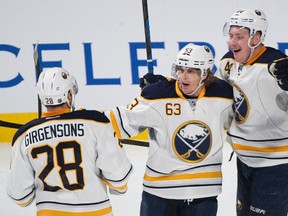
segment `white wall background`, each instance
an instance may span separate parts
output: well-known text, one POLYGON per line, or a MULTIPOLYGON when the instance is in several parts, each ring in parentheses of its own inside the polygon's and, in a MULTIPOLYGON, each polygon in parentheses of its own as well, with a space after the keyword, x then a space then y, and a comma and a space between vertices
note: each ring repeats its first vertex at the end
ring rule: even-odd
MULTIPOLYGON (((19 48, 19 52, 17 57, 10 53, 0 50, 0 84, 14 78, 19 72, 24 80, 17 85, 5 88, 0 88, 0 113, 29 112, 37 112, 37 106, 36 93, 34 88, 36 80, 35 70, 33 60, 33 46, 38 40, 40 44, 69 44, 69 50, 55 50, 43 52, 43 61, 61 61, 63 67, 70 71, 77 78, 80 89, 75 106, 91 109, 109 109, 120 104, 125 105, 140 92, 137 84, 132 85, 131 64, 129 42, 145 42, 142 8, 141 0, 48 0, 27 0, 23 2, 19 0, 0 0, 0 45, 7 44, 19 48), (121 78, 121 85, 87 85, 83 46, 84 43, 91 43, 93 68, 93 78, 121 78)), ((166 76, 170 76, 170 68, 174 58, 178 51, 178 42, 205 42, 211 44, 216 52, 216 63, 227 50, 226 38, 222 36, 222 26, 237 9, 252 8, 263 10, 268 18, 269 26, 265 44, 269 46, 278 47, 278 43, 288 43, 288 24, 287 20, 288 0, 202 0, 148 0, 151 36, 152 42, 163 42, 166 48, 153 50, 153 59, 157 61, 157 67, 154 67, 154 73, 160 73, 166 76)), ((137 51, 138 59, 146 59, 146 53, 144 49, 137 51)), ((147 72, 147 67, 139 67, 140 77, 147 72)))

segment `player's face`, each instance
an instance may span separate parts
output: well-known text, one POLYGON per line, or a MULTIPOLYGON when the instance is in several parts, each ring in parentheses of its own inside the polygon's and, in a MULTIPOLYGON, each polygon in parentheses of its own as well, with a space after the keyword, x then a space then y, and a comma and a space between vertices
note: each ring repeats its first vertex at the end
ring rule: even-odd
MULTIPOLYGON (((178 74, 178 78, 179 86, 181 90, 184 94, 188 95, 194 92, 198 86, 199 83, 201 78, 200 75, 200 69, 185 67, 179 67, 178 74)), ((196 92, 195 91, 195 96, 197 96, 200 90, 196 92)))
POLYGON ((233 53, 235 60, 238 62, 244 63, 244 62, 248 61, 249 57, 250 57, 251 49, 248 45, 249 41, 249 30, 245 28, 237 26, 232 26, 230 27, 229 36, 229 42, 228 40, 229 47, 233 53))

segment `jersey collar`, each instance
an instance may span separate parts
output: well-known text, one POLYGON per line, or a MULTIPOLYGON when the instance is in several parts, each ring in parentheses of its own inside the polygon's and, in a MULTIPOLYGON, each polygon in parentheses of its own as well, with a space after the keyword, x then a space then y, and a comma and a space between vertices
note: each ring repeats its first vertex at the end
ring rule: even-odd
POLYGON ((71 110, 67 108, 68 109, 64 109, 52 112, 46 112, 41 115, 41 117, 47 117, 59 115, 66 113, 72 112, 71 111, 71 110))
MULTIPOLYGON (((181 98, 186 100, 187 99, 183 93, 182 92, 180 88, 179 87, 179 83, 177 79, 175 83, 176 94, 181 98)), ((199 99, 203 97, 205 95, 206 89, 205 85, 204 84, 199 95, 197 99, 199 99)))
POLYGON ((267 48, 263 45, 262 46, 257 53, 254 54, 245 65, 248 66, 246 65, 251 65, 265 52, 267 48))

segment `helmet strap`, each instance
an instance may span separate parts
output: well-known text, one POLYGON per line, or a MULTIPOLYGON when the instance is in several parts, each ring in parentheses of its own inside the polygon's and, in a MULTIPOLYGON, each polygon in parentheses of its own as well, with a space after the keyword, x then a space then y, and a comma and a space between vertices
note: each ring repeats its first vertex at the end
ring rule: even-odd
POLYGON ((250 52, 249 58, 245 61, 247 62, 242 62, 245 64, 250 60, 254 53, 256 47, 260 45, 261 41, 259 41, 259 43, 253 46, 250 45, 251 41, 251 39, 255 36, 250 36, 249 40, 248 41, 248 47, 251 49, 250 52))
POLYGON ((74 106, 75 99, 75 95, 71 93, 71 89, 68 93, 67 98, 67 104, 71 111, 74 111, 75 109, 75 104, 74 106), (69 97, 70 96, 72 97, 69 97))
POLYGON ((71 108, 72 111, 76 110, 75 109, 75 95, 72 94, 71 108))
POLYGON ((196 89, 192 92, 190 93, 188 93, 185 95, 192 96, 204 85, 203 79, 204 81, 204 77, 202 75, 201 78, 196 89))

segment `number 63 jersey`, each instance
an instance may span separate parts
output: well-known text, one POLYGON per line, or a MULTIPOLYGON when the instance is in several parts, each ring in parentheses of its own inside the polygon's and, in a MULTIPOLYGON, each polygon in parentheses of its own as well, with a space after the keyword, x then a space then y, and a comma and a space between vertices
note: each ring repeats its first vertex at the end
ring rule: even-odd
POLYGON ((142 90, 141 95, 132 101, 127 107, 119 106, 109 113, 114 128, 119 138, 125 138, 134 136, 145 129, 148 129, 149 143, 149 152, 144 179, 144 191, 160 197, 171 199, 189 199, 213 196, 217 196, 221 192, 222 180, 221 166, 222 162, 222 148, 226 138, 225 128, 227 128, 233 116, 232 105, 232 89, 228 83, 222 80, 217 79, 214 83, 203 88, 198 98, 186 98, 179 89, 177 81, 173 80, 162 81, 158 83, 149 85, 142 90))
POLYGON ((22 127, 17 131, 13 139, 11 167, 8 174, 6 193, 20 206, 25 206, 31 203, 34 198, 36 199, 37 215, 72 215, 85 213, 91 215, 112 215, 112 209, 107 192, 107 185, 110 190, 121 194, 126 192, 127 186, 127 181, 132 169, 132 166, 114 134, 113 128, 109 120, 103 113, 96 111, 81 110, 72 112, 68 111, 60 114, 53 113, 53 116, 48 116, 33 120, 22 127))

